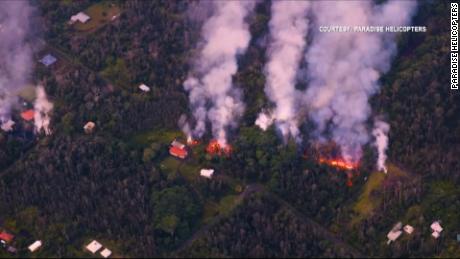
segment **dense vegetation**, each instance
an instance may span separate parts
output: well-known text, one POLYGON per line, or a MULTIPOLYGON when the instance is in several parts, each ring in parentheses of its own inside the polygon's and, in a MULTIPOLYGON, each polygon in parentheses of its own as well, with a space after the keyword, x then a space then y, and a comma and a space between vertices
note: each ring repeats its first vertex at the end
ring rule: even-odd
MULTIPOLYGON (((59 58, 58 64, 50 69, 37 64, 34 79, 43 84, 54 105, 52 121, 53 135, 35 138, 20 133, 23 129, 18 127, 15 134, 0 133, 0 230, 5 229, 16 235, 15 247, 21 248, 15 256, 31 256, 25 248, 35 239, 42 239, 45 245, 36 255, 89 257, 83 246, 93 239, 98 239, 120 256, 248 256, 259 257, 352 256, 356 247, 361 254, 376 256, 459 256, 460 250, 455 239, 460 227, 460 192, 455 188, 460 182, 460 170, 456 152, 460 151, 459 92, 451 91, 448 83, 449 23, 448 4, 440 1, 422 1, 413 24, 428 26, 428 33, 406 33, 399 38, 399 53, 389 73, 382 78, 383 89, 371 102, 377 114, 384 114, 391 125, 390 140, 390 161, 395 164, 393 176, 375 178, 372 173, 375 155, 371 147, 366 147, 362 167, 352 175, 353 186, 347 186, 347 172, 318 164, 308 145, 283 144, 273 128, 264 133, 253 126, 257 113, 269 105, 263 92, 266 37, 270 15, 270 2, 259 2, 254 17, 249 19, 252 38, 247 53, 240 58, 238 72, 234 78, 247 105, 240 129, 232 133, 233 154, 229 157, 214 157, 204 154, 202 145, 194 149, 192 158, 182 161, 170 158, 167 151, 168 143, 175 137, 181 137, 176 124, 181 115, 189 113, 186 92, 181 88, 199 37, 200 13, 191 20, 187 11, 198 3, 191 1, 65 1, 43 0, 35 2, 43 17, 46 45, 41 54, 49 51, 59 58), (79 31, 66 23, 70 16, 95 4, 107 6, 114 2, 121 10, 120 16, 112 22, 101 24, 91 31, 79 31), (398 221, 414 225, 417 232, 388 247, 385 242, 388 231, 398 221), (439 241, 430 237, 429 223, 440 218, 445 229, 439 241), (211 180, 194 177, 201 167, 215 167, 217 176, 211 180), (82 128, 88 120, 96 123, 95 134, 85 135, 82 128), (140 83, 148 84, 152 90, 145 94, 137 88, 140 83)), ((0 257, 10 256, 0 248, 0 257)))

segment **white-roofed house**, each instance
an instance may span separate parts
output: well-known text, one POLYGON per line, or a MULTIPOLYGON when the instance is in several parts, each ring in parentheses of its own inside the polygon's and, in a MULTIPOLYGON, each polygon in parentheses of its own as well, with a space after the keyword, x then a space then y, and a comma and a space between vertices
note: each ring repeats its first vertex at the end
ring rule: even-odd
POLYGON ((436 221, 432 223, 430 227, 431 227, 431 228, 434 232, 438 232, 439 233, 443 231, 443 228, 441 226, 439 221, 436 221))
POLYGON ((200 174, 202 176, 210 179, 210 177, 211 179, 214 172, 214 169, 201 169, 200 174))
POLYGON ((86 14, 84 12, 80 12, 75 15, 71 16, 70 23, 71 24, 73 24, 77 22, 85 23, 90 20, 90 17, 86 14))
POLYGON ((410 225, 405 225, 403 229, 404 229, 404 231, 408 234, 412 234, 414 230, 414 228, 410 225))
POLYGON ((103 258, 107 258, 112 254, 111 250, 110 250, 106 248, 104 249, 100 252, 101 256, 105 257, 103 258))
POLYGON ((94 122, 90 121, 86 123, 83 128, 86 134, 90 134, 93 133, 94 130, 96 125, 94 122))
POLYGON ((142 84, 139 86, 139 89, 145 92, 149 92, 150 91, 150 87, 146 86, 148 85, 142 84))
POLYGON ((438 239, 440 236, 440 232, 438 232, 434 231, 433 233, 432 231, 432 236, 436 239, 438 239))
POLYGON ((391 231, 387 234, 387 238, 388 238, 387 244, 389 244, 399 238, 400 235, 401 237, 402 231, 399 230, 395 231, 391 230, 393 231, 391 231))
POLYGON ((90 252, 94 254, 99 250, 103 247, 102 246, 98 241, 94 240, 86 246, 86 249, 90 251, 90 252))
POLYGON ((42 246, 42 241, 40 240, 38 240, 36 241, 29 246, 28 248, 30 252, 34 252, 42 246))

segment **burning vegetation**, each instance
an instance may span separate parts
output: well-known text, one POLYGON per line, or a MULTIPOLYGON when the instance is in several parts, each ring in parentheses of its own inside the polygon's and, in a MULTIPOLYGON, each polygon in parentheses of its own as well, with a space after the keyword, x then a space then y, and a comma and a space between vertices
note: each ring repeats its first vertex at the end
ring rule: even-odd
POLYGON ((228 144, 227 144, 224 146, 223 146, 216 140, 211 140, 207 147, 206 148, 206 152, 211 155, 216 155, 221 156, 225 155, 226 156, 230 156, 232 152, 232 147, 228 144))

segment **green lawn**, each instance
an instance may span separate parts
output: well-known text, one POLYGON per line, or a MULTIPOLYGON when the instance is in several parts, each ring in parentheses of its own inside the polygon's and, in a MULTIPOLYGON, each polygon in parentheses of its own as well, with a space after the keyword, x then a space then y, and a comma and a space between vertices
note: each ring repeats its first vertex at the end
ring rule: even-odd
POLYGON ((372 172, 368 178, 358 199, 352 208, 353 212, 357 215, 352 219, 351 225, 354 225, 364 219, 372 215, 373 212, 376 207, 379 206, 382 201, 382 197, 379 195, 372 195, 372 193, 381 190, 382 185, 385 178, 390 177, 406 177, 407 173, 403 171, 399 168, 392 164, 387 164, 388 172, 389 173, 385 174, 377 171, 372 172))
POLYGON ((148 147, 151 143, 156 143, 164 145, 168 145, 176 138, 183 138, 184 136, 182 132, 180 131, 175 131, 155 130, 145 132, 141 133, 134 136, 130 139, 129 143, 137 147, 143 148, 148 147))
POLYGON ((103 2, 101 3, 97 3, 92 5, 84 11, 91 19, 85 24, 78 22, 75 25, 75 29, 78 31, 85 32, 93 30, 111 21, 112 17, 120 13, 120 8, 113 4, 113 5, 109 2, 103 2))

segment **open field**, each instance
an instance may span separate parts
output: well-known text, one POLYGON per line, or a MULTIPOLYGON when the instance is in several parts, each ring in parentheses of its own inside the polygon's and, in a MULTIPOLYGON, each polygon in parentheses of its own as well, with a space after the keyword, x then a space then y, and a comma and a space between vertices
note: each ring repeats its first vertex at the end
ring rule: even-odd
POLYGON ((92 18, 85 24, 78 22, 74 25, 76 30, 82 32, 86 32, 94 30, 101 26, 102 26, 111 21, 112 17, 116 16, 120 14, 120 8, 114 4, 107 2, 98 3, 94 4, 85 10, 83 11, 92 18))

